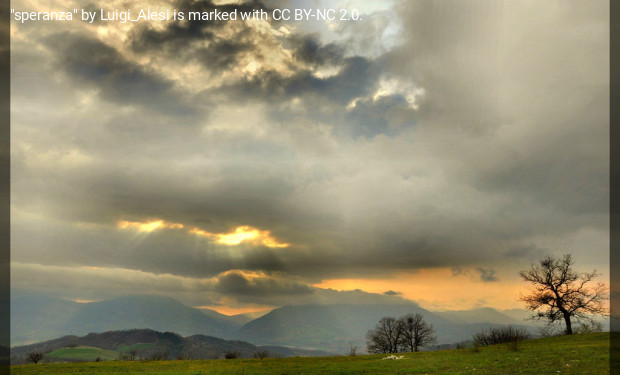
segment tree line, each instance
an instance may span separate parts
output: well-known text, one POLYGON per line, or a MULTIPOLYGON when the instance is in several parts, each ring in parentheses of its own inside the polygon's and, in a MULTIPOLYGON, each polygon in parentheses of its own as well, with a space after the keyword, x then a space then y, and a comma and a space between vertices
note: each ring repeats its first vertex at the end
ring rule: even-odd
POLYGON ((387 353, 410 352, 417 352, 423 347, 436 343, 436 337, 433 326, 426 323, 422 315, 418 313, 415 314, 408 314, 399 318, 389 317, 382 318, 377 324, 374 329, 369 330, 366 336, 367 342, 367 351, 370 353, 387 353))

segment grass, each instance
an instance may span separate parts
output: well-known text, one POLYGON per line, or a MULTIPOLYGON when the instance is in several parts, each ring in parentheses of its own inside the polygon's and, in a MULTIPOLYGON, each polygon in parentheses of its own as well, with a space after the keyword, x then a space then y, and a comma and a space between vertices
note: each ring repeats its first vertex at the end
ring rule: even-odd
POLYGON ((149 343, 136 343, 138 344, 128 345, 123 345, 116 348, 117 352, 127 352, 131 350, 136 350, 138 351, 146 349, 153 346, 155 344, 149 343))
POLYGON ((135 361, 131 362, 113 361, 93 363, 62 363, 13 366, 11 374, 21 375, 36 374, 140 374, 167 375, 179 374, 196 375, 223 375, 276 374, 281 375, 314 374, 430 374, 609 374, 609 333, 595 333, 590 334, 555 337, 521 342, 517 351, 510 349, 506 344, 486 347, 481 347, 477 353, 470 348, 466 349, 415 353, 404 353, 405 359, 397 360, 381 360, 388 355, 369 355, 333 357, 266 359, 261 361, 256 359, 175 361, 135 361))
POLYGON ((114 360, 118 358, 118 352, 94 347, 81 346, 83 347, 66 348, 58 349, 46 354, 46 356, 58 359, 67 359, 87 361, 95 361, 98 357, 102 360, 114 360))

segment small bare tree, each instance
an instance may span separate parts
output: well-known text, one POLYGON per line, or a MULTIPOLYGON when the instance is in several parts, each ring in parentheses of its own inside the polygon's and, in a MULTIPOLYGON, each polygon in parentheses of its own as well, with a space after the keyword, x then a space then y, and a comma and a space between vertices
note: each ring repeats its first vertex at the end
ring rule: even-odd
POLYGON ((350 350, 349 351, 349 356, 356 356, 358 348, 358 346, 353 346, 353 344, 349 341, 350 350))
POLYGON ((398 353, 399 344, 402 339, 403 329, 402 321, 392 317, 383 317, 377 324, 374 329, 367 331, 367 349, 369 353, 398 353))
POLYGON ((27 361, 32 363, 35 364, 36 364, 43 359, 44 355, 42 352, 29 352, 26 357, 27 361))
POLYGON ((401 337, 400 344, 404 351, 407 350, 411 352, 418 352, 420 347, 424 347, 436 342, 436 338, 433 327, 425 322, 422 315, 418 313, 414 314, 407 314, 399 319, 403 328, 403 332, 401 337))
POLYGON ((536 265, 532 265, 530 269, 520 272, 520 276, 525 280, 533 284, 533 289, 529 295, 520 297, 521 301, 526 302, 527 309, 538 312, 531 318, 548 320, 549 322, 564 321, 566 327, 565 334, 572 334, 572 317, 577 321, 584 320, 590 320, 590 315, 606 315, 608 311, 603 302, 608 299, 607 293, 609 288, 601 282, 591 285, 599 274, 596 270, 589 272, 576 272, 573 268, 574 262, 571 255, 566 254, 562 259, 554 258, 550 256, 543 259, 536 265))

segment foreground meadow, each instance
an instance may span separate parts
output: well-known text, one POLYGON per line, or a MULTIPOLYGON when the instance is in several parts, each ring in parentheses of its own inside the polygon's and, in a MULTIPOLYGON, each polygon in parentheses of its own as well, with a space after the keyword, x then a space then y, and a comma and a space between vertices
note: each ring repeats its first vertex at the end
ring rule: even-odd
POLYGON ((465 349, 401 354, 406 358, 398 360, 382 360, 388 355, 371 355, 307 358, 268 358, 263 360, 253 359, 177 361, 118 361, 25 365, 13 366, 11 373, 18 375, 41 374, 140 374, 166 375, 181 374, 198 375, 233 374, 237 375, 262 374, 296 375, 301 374, 462 374, 609 374, 609 333, 595 333, 591 334, 555 337, 521 342, 516 351, 505 345, 482 347, 477 352, 470 348, 465 349))

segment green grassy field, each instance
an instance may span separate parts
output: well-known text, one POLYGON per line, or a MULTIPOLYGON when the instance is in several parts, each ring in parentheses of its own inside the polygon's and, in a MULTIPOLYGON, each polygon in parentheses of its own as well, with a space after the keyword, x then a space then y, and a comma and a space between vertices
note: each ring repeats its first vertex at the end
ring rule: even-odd
POLYGON ((248 359, 196 361, 172 361, 132 362, 112 361, 93 363, 62 363, 13 366, 11 374, 150 374, 159 375, 188 374, 192 375, 223 374, 245 375, 254 374, 286 374, 290 375, 305 374, 482 374, 609 374, 609 333, 596 333, 582 335, 565 336, 533 340, 520 343, 517 351, 512 350, 506 345, 483 347, 477 352, 470 348, 466 349, 402 354, 406 358, 398 360, 382 360, 388 355, 373 355, 332 357, 268 359, 262 360, 248 359))
POLYGON ((98 357, 102 360, 114 360, 118 358, 118 352, 109 350, 105 350, 100 348, 90 347, 76 347, 74 348, 66 348, 58 349, 46 354, 47 357, 51 357, 57 359, 76 359, 86 361, 95 361, 98 357))

